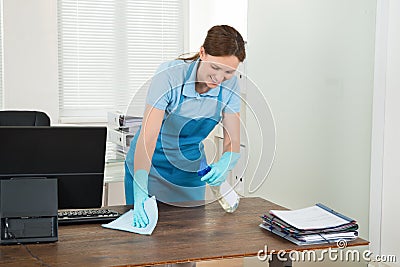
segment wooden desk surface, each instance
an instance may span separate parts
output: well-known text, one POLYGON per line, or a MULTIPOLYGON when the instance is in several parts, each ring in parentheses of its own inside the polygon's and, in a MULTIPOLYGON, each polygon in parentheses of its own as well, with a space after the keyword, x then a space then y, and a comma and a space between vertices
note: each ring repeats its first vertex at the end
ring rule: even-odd
MULTIPOLYGON (((159 204, 159 223, 151 236, 146 236, 102 228, 99 224, 68 225, 59 227, 59 241, 55 243, 26 245, 33 254, 37 256, 46 264, 53 266, 139 266, 170 263, 251 256, 256 256, 259 250, 263 249, 266 244, 269 251, 289 250, 321 249, 330 247, 325 245, 298 246, 258 227, 261 222, 260 215, 271 209, 285 209, 277 205, 261 198, 242 198, 236 212, 232 214, 225 213, 217 202, 200 207, 190 208, 181 208, 159 204)), ((41 266, 40 262, 31 256, 22 245, 12 245, 10 246, 0 246, 0 266, 41 266)), ((368 245, 367 241, 360 238, 348 244, 348 246, 355 246, 368 245)))

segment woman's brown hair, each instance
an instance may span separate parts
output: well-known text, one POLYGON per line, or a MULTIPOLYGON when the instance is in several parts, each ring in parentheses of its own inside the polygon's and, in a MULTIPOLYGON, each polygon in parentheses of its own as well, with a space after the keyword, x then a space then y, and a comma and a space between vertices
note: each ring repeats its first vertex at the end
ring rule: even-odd
MULTIPOLYGON (((212 56, 236 56, 240 62, 243 62, 246 56, 245 49, 245 44, 243 39, 241 35, 237 30, 230 26, 226 25, 217 25, 209 29, 207 35, 203 44, 204 49, 206 53, 212 56)), ((201 56, 197 53, 190 57, 185 57, 182 54, 178 59, 191 61, 196 60, 201 56)))

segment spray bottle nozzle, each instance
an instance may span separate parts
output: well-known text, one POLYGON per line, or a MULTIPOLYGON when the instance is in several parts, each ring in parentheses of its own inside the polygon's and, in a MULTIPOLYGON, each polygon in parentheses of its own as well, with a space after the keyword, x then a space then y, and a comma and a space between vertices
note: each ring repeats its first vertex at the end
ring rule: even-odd
POLYGON ((211 169, 211 168, 207 163, 205 156, 202 160, 201 158, 200 167, 197 173, 199 177, 200 175, 201 177, 207 174, 211 169))

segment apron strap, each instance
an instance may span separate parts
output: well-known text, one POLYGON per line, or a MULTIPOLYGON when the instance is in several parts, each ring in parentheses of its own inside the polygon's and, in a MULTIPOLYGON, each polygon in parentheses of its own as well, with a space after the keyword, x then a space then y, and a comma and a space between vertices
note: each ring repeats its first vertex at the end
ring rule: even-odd
POLYGON ((186 74, 185 78, 181 87, 180 98, 178 105, 174 112, 175 113, 179 113, 181 109, 181 106, 184 100, 183 94, 183 90, 184 86, 189 79, 194 68, 196 61, 194 61, 190 63, 188 70, 186 74))

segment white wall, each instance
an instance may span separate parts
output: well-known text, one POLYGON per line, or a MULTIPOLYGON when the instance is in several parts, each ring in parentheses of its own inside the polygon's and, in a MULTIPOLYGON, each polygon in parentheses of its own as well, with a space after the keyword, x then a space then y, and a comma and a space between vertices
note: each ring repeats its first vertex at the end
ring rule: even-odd
POLYGON ((4 54, 4 109, 32 109, 45 111, 51 118, 52 123, 58 123, 58 107, 57 54, 57 1, 51 0, 3 0, 4 54))
MULTIPOLYGON (((321 202, 358 220, 361 227, 360 232, 362 237, 368 237, 369 182, 370 164, 371 112, 372 104, 375 19, 376 0, 291 0, 275 1, 249 0, 248 19, 248 75, 259 87, 270 103, 277 127, 277 145, 276 158, 270 174, 266 181, 256 193, 247 196, 260 196, 289 208, 298 208, 321 202)), ((250 148, 249 174, 255 170, 254 157, 250 148)), ((249 102, 255 101, 252 97, 252 93, 249 89, 247 93, 249 102)), ((254 147, 261 138, 252 138, 254 147)))
MULTIPOLYGON (((382 177, 371 177, 371 181, 373 186, 382 182, 381 199, 371 199, 374 201, 381 202, 381 206, 378 210, 377 217, 381 212, 381 228, 375 229, 381 232, 381 236, 376 240, 381 242, 380 251, 377 251, 382 255, 396 255, 399 262, 400 256, 400 247, 398 242, 400 241, 400 232, 396 230, 400 224, 400 217, 398 204, 399 200, 400 176, 399 162, 400 156, 400 126, 399 122, 400 106, 400 79, 399 75, 400 63, 400 2, 396 0, 389 0, 387 1, 380 1, 387 3, 387 28, 386 65, 380 66, 386 70, 384 84, 385 88, 376 88, 376 90, 383 90, 385 94, 383 101, 384 109, 383 150, 383 158, 380 158, 382 166, 381 173, 382 177)), ((380 112, 378 110, 373 112, 380 112)))
POLYGON ((222 24, 230 25, 239 31, 244 39, 247 40, 247 0, 189 0, 189 52, 197 52, 202 44, 209 28, 215 25, 222 24))

